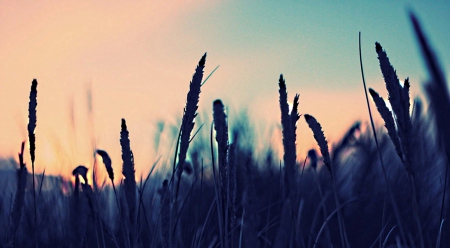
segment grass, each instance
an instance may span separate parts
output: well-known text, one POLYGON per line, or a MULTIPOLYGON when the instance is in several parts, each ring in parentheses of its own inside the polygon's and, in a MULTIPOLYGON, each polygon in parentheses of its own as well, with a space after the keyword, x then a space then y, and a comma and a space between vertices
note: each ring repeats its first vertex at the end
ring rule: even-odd
POLYGON ((89 169, 82 165, 74 165, 74 183, 55 176, 34 175, 35 142, 36 138, 34 131, 37 121, 37 81, 33 80, 30 95, 28 134, 33 173, 28 172, 23 160, 25 141, 20 147, 18 159, 0 160, 0 165, 11 164, 16 171, 0 170, 0 225, 6 232, 0 233, 0 246, 9 247, 258 247, 450 247, 447 216, 450 212, 447 193, 448 162, 450 158, 450 133, 447 127, 450 120, 450 100, 445 77, 416 17, 411 13, 411 20, 431 78, 425 89, 429 100, 430 112, 424 114, 422 101, 416 100, 411 110, 409 93, 410 81, 400 84, 384 49, 376 42, 375 52, 378 56, 392 111, 387 106, 382 96, 373 89, 365 90, 371 120, 369 92, 376 107, 385 122, 385 127, 368 126, 357 121, 334 147, 329 144, 319 123, 312 115, 300 115, 299 95, 294 95, 293 106, 289 110, 287 84, 282 74, 278 79, 283 151, 283 158, 276 158, 269 143, 267 153, 257 157, 253 146, 248 142, 251 138, 251 124, 227 116, 226 105, 219 99, 212 103, 213 115, 209 137, 202 131, 194 130, 200 96, 200 88, 204 87, 203 72, 206 65, 206 54, 199 60, 191 81, 178 134, 172 161, 158 160, 147 177, 137 180, 130 133, 140 130, 129 130, 125 118, 116 124, 122 150, 122 182, 114 184, 114 173, 108 152, 93 147, 102 160, 105 168, 96 168, 108 174, 111 184, 98 185, 88 177, 89 169), (296 150, 296 124, 303 117, 308 124, 318 144, 321 156, 312 148, 303 160, 296 150), (153 170, 157 165, 167 170, 153 170))

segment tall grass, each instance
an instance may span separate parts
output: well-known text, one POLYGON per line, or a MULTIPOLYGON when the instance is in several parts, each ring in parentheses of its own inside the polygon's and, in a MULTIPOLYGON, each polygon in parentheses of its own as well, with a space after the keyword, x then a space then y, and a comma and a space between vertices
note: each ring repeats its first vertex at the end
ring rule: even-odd
POLYGON ((130 247, 137 247, 137 237, 136 220, 137 216, 136 199, 137 201, 136 194, 137 189, 136 186, 136 182, 134 164, 134 159, 132 151, 130 145, 129 134, 126 123, 125 119, 122 119, 121 126, 120 138, 120 142, 122 149, 122 158, 123 162, 122 173, 124 177, 124 192, 126 200, 126 204, 125 204, 127 211, 123 211, 126 213, 126 217, 127 225, 129 233, 130 247))
POLYGON ((297 214, 297 190, 294 190, 298 187, 297 180, 297 169, 296 162, 297 158, 296 151, 296 123, 300 116, 298 113, 298 102, 299 96, 298 94, 294 97, 293 106, 290 114, 289 111, 287 91, 286 83, 282 75, 280 75, 279 82, 279 101, 281 113, 281 121, 282 127, 284 155, 283 154, 284 168, 284 183, 282 187, 283 201, 280 223, 280 227, 274 243, 274 247, 285 247, 289 244, 289 240, 292 240, 291 235, 297 231, 293 228, 295 223, 291 220, 296 220, 297 214))
POLYGON ((447 182, 448 178, 448 171, 450 159, 450 133, 447 127, 448 121, 450 121, 449 110, 450 112, 450 98, 446 79, 443 70, 438 62, 437 56, 429 44, 429 43, 416 16, 410 12, 410 16, 421 51, 424 58, 425 64, 428 70, 431 80, 426 84, 425 88, 427 95, 430 100, 431 110, 434 116, 439 144, 442 145, 445 152, 447 161, 445 169, 441 208, 440 213, 440 223, 439 234, 437 238, 437 247, 440 242, 442 234, 442 225, 444 222, 444 217, 447 182))
POLYGON ((219 222, 222 222, 223 229, 220 230, 221 234, 221 247, 229 247, 229 241, 228 237, 230 223, 229 218, 229 210, 231 207, 231 201, 230 188, 231 184, 230 171, 228 160, 229 151, 228 132, 228 125, 223 103, 219 100, 213 102, 213 110, 214 128, 216 132, 216 140, 218 144, 218 176, 213 179, 218 181, 217 186, 217 193, 216 197, 219 222))
POLYGON ((389 95, 389 99, 394 113, 388 109, 384 101, 375 90, 369 89, 371 95, 381 115, 385 122, 385 126, 392 141, 395 147, 396 152, 403 164, 409 180, 411 193, 411 205, 413 209, 413 214, 416 224, 416 232, 418 235, 420 247, 424 247, 424 242, 423 238, 421 220, 420 220, 416 189, 416 180, 413 168, 418 168, 414 163, 418 162, 416 157, 417 151, 417 140, 412 129, 412 124, 410 114, 410 103, 409 90, 410 86, 409 79, 405 79, 403 86, 400 83, 395 70, 391 64, 385 52, 377 41, 375 45, 381 69, 389 95))
POLYGON ((341 243, 342 247, 349 247, 349 245, 344 222, 342 214, 341 206, 338 194, 335 177, 336 177, 333 167, 331 163, 331 160, 329 152, 328 143, 326 139, 321 126, 313 116, 306 114, 305 119, 313 133, 314 138, 317 142, 323 157, 323 162, 329 172, 332 180, 332 184, 335 198, 336 208, 338 214, 339 228, 341 239, 341 243))
POLYGON ((34 222, 35 236, 34 234, 35 239, 36 247, 37 245, 37 212, 36 195, 35 188, 36 190, 35 177, 35 160, 36 140, 35 131, 37 119, 36 115, 37 99, 37 80, 33 79, 30 92, 28 113, 29 121, 28 126, 29 148, 32 165, 33 187, 33 193, 34 215, 34 222))
POLYGON ((318 144, 321 156, 312 150, 306 154, 298 154, 296 125, 299 119, 299 95, 294 95, 292 108, 289 109, 286 81, 281 74, 278 81, 280 108, 283 158, 274 156, 274 144, 267 144, 267 153, 257 157, 253 144, 247 141, 261 142, 257 135, 249 136, 250 121, 242 122, 227 115, 226 106, 220 99, 213 102, 211 130, 194 130, 194 121, 209 123, 208 119, 196 120, 206 58, 206 54, 200 59, 191 80, 178 136, 173 138, 176 144, 172 162, 156 161, 162 169, 151 171, 145 179, 137 180, 128 126, 124 118, 116 129, 121 138, 116 144, 122 148, 122 181, 116 185, 111 159, 106 151, 95 150, 102 160, 111 183, 97 186, 88 176, 91 169, 81 165, 73 170, 74 182, 60 177, 34 175, 37 92, 37 81, 33 80, 30 95, 28 131, 33 174, 29 174, 23 158, 25 143, 21 145, 18 160, 0 160, 0 225, 6 232, 0 233, 1 247, 263 247, 374 247, 450 247, 447 216, 450 212, 447 190, 450 133, 447 127, 450 103, 445 77, 416 17, 411 13, 411 18, 431 79, 425 87, 432 112, 424 113, 421 101, 416 100, 411 112, 409 89, 414 83, 407 80, 401 85, 386 53, 377 42, 376 51, 392 108, 392 113, 382 98, 373 88, 368 91, 385 123, 385 128, 367 125, 358 120, 335 145, 329 144, 319 123, 312 115, 303 115, 318 144), (1 164, 10 164, 17 169, 11 172, 2 169, 1 164))

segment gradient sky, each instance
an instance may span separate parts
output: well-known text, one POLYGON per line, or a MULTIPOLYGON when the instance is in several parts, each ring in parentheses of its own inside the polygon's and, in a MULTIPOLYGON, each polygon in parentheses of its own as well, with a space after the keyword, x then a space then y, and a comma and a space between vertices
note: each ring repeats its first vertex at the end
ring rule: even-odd
MULTIPOLYGON (((386 93, 373 44, 377 40, 386 50, 401 79, 410 77, 413 96, 420 94, 426 75, 408 17, 408 9, 415 11, 447 71, 450 72, 450 14, 449 1, 345 1, 344 5, 319 1, 193 1, 0 1, 0 157, 16 156, 22 140, 26 139, 28 97, 32 79, 38 79, 37 140, 36 170, 54 174, 67 174, 80 163, 92 167, 92 144, 110 153, 116 173, 120 174, 120 119, 125 118, 128 124, 132 148, 135 156, 137 173, 146 172, 159 155, 169 160, 173 153, 170 129, 165 128, 161 145, 166 147, 165 152, 154 150, 154 138, 159 122, 163 121, 168 126, 176 126, 180 121, 191 77, 200 57, 208 51, 205 74, 209 74, 216 66, 221 65, 202 89, 199 108, 202 115, 210 116, 213 101, 219 97, 228 108, 229 122, 245 110, 251 120, 258 128, 257 135, 270 140, 279 138, 278 78, 280 73, 284 74, 291 100, 296 92, 300 94, 300 113, 314 115, 321 123, 329 142, 336 142, 355 120, 367 121, 368 117, 360 74, 358 48, 358 31, 362 32, 363 58, 367 84, 385 97, 386 93), (89 111, 89 91, 93 110, 89 111)), ((311 132, 302 117, 298 125, 299 159, 303 158, 306 151, 315 145, 311 132)), ((208 127, 200 131, 208 135, 208 127)))

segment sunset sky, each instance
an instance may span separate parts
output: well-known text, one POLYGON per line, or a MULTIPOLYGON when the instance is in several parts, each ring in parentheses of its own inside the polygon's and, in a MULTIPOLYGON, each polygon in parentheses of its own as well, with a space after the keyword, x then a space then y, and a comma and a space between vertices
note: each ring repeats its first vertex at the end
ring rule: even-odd
MULTIPOLYGON (((413 10, 418 16, 448 74, 450 70, 450 5, 448 1, 348 1, 344 4, 333 4, 326 1, 255 1, 0 1, 0 157, 16 156, 21 142, 27 138, 28 98, 32 79, 37 78, 38 86, 36 171, 40 172, 45 168, 48 174, 67 174, 80 163, 92 168, 92 145, 109 152, 117 175, 121 165, 119 135, 121 118, 125 118, 129 128, 131 144, 135 157, 137 174, 147 171, 161 154, 165 160, 173 156, 173 138, 169 127, 179 125, 193 72, 201 56, 207 51, 205 74, 209 74, 216 66, 220 66, 204 86, 200 98, 199 111, 201 116, 211 116, 212 102, 219 97, 227 107, 230 125, 241 112, 247 114, 261 140, 272 141, 279 131, 278 79, 281 72, 285 76, 290 100, 296 92, 300 94, 300 113, 313 115, 320 122, 330 142, 336 142, 357 119, 366 122, 368 118, 360 72, 358 48, 358 31, 362 32, 363 59, 367 85, 387 97, 374 46, 375 41, 380 42, 397 71, 400 80, 410 76, 413 97, 420 94, 426 75, 408 17, 408 10, 413 10), (166 123, 161 144, 166 150, 155 151, 154 138, 160 122, 166 123)), ((299 160, 303 158, 307 150, 315 145, 311 132, 302 117, 298 125, 299 160)), ((209 121, 201 131, 207 137, 210 125, 209 121)))

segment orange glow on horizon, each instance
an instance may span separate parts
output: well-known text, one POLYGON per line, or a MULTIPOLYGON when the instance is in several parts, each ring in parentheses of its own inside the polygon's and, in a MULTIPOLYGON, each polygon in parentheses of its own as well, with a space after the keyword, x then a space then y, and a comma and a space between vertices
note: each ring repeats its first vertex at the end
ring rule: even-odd
MULTIPOLYGON (((120 51, 129 44, 136 44, 141 51, 145 44, 135 43, 149 35, 163 32, 187 11, 197 7, 194 2, 178 1, 167 3, 137 2, 131 3, 106 3, 85 1, 68 3, 56 1, 48 1, 37 4, 14 2, 3 3, 0 20, 8 25, 1 25, 0 56, 2 60, 0 64, 0 79, 2 83, 0 113, 13 113, 15 118, 9 118, 1 123, 0 146, 0 156, 15 156, 20 140, 27 140, 26 126, 28 121, 27 114, 28 95, 31 79, 36 78, 38 82, 37 126, 36 131, 37 143, 35 169, 38 174, 46 169, 46 173, 69 175, 72 169, 79 164, 89 165, 94 144, 102 145, 101 139, 97 135, 98 126, 109 127, 111 123, 105 124, 97 117, 98 113, 94 113, 95 120, 91 119, 84 106, 87 100, 83 98, 86 83, 96 78, 104 83, 112 80, 107 76, 109 69, 102 67, 103 60, 107 59, 107 51, 120 51)), ((132 62, 134 51, 125 51, 118 55, 130 54, 126 59, 118 58, 126 68, 126 74, 138 74, 144 69, 140 68, 132 69, 136 62, 132 62)), ((117 149, 110 149, 114 161, 120 161, 117 149)), ((110 101, 112 109, 120 109, 121 105, 120 101, 110 101)), ((25 156, 27 164, 31 166, 28 152, 25 156)), ((100 107, 95 103, 98 92, 94 97, 94 108, 100 107)), ((157 68, 157 64, 153 62, 153 68, 157 68)), ((129 113, 134 117, 138 113, 129 113)), ((189 80, 189 73, 184 77, 189 80)), ((116 169, 120 164, 115 162, 116 169)))

